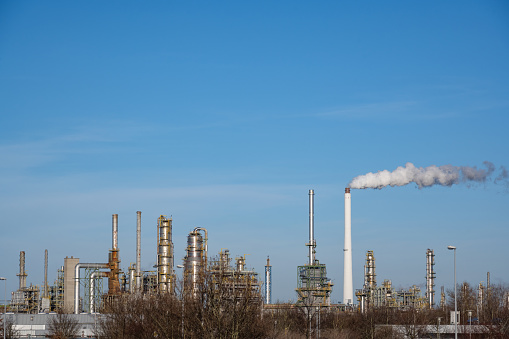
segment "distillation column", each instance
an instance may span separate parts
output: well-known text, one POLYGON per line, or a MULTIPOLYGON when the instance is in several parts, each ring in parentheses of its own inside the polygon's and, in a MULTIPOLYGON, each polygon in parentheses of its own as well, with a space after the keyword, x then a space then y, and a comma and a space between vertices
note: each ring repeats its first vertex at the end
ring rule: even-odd
POLYGON ((158 291, 161 293, 172 293, 174 288, 173 283, 173 278, 174 274, 173 269, 173 254, 172 231, 172 218, 168 219, 162 215, 158 219, 158 244, 157 267, 157 277, 158 291))
POLYGON ((351 227, 351 199, 350 188, 345 188, 345 227, 344 250, 344 277, 343 304, 348 305, 353 303, 353 283, 352 262, 351 227))
POLYGON ((365 271, 364 288, 373 290, 375 289, 377 284, 376 285, 375 263, 375 258, 373 252, 374 251, 369 250, 366 254, 366 263, 364 267, 365 271))
POLYGON ((200 281, 203 277, 204 269, 206 266, 206 245, 204 246, 203 238, 199 231, 204 230, 205 232, 205 238, 207 238, 207 234, 205 229, 200 228, 196 228, 188 234, 187 249, 187 254, 184 260, 184 282, 186 291, 192 292, 194 296, 198 290, 200 281))
POLYGON ((265 304, 271 304, 271 289, 272 285, 271 276, 271 271, 272 267, 270 264, 270 260, 268 256, 267 258, 267 263, 265 267, 265 293, 265 304))
POLYGON ((431 310, 435 304, 434 300, 435 294, 434 288, 435 284, 434 281, 436 277, 435 275, 434 268, 435 263, 434 260, 434 251, 430 249, 427 249, 426 256, 426 296, 428 305, 431 310))

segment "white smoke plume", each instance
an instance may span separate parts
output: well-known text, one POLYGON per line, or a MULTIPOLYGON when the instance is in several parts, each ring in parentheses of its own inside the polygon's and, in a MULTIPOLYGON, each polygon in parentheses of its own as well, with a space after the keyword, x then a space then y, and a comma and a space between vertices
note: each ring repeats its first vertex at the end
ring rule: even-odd
MULTIPOLYGON (((408 163, 403 167, 399 167, 390 173, 387 169, 376 173, 368 173, 354 178, 347 187, 354 189, 367 189, 365 188, 380 189, 389 186, 403 186, 414 182, 419 188, 428 187, 435 185, 449 186, 460 183, 486 182, 495 170, 495 166, 490 162, 486 161, 483 163, 486 169, 479 169, 476 167, 444 165, 444 166, 415 167, 412 163, 408 163)), ((495 179, 494 183, 500 183, 507 180, 508 175, 507 170, 501 166, 501 174, 495 179)))

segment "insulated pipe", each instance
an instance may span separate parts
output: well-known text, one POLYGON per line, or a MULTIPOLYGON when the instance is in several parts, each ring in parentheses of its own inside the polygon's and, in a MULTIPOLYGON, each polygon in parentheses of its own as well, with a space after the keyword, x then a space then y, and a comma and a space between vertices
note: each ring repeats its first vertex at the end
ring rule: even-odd
POLYGON ((110 266, 106 263, 78 263, 75 267, 75 287, 74 308, 74 312, 75 314, 79 314, 79 308, 80 286, 79 281, 80 279, 80 268, 88 268, 103 269, 101 268, 108 269, 109 267, 110 266))
POLYGON ((118 249, 118 214, 113 214, 112 217, 112 249, 114 250, 118 249))
POLYGON ((351 199, 350 188, 345 188, 345 227, 344 250, 344 281, 343 300, 343 304, 348 305, 353 304, 353 283, 352 262, 351 227, 351 199))
POLYGON ((314 265, 315 260, 314 255, 315 251, 314 250, 315 246, 314 233, 314 190, 309 190, 309 245, 308 243, 309 249, 309 265, 314 265))
POLYGON ((137 211, 137 234, 136 255, 136 282, 135 287, 136 285, 135 291, 138 292, 141 290, 141 211, 137 211))

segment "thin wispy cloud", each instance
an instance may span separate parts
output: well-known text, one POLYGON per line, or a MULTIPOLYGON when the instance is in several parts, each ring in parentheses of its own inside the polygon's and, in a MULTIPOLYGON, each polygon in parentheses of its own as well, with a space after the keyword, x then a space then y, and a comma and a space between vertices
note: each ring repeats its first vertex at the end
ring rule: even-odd
POLYGON ((430 112, 423 113, 426 109, 422 103, 414 101, 400 101, 398 102, 383 102, 366 104, 352 105, 330 110, 325 112, 314 114, 318 117, 329 118, 339 118, 351 120, 375 120, 386 119, 406 121, 413 120, 429 120, 451 118, 455 118, 458 114, 454 112, 430 112))
POLYGON ((106 153, 119 148, 116 144, 130 140, 147 131, 147 127, 132 123, 103 123, 92 126, 81 126, 73 131, 65 133, 48 135, 49 133, 36 136, 33 140, 22 142, 15 142, 3 141, 0 145, 0 170, 6 171, 7 170, 22 171, 27 169, 45 165, 56 161, 70 154, 75 154, 106 153))

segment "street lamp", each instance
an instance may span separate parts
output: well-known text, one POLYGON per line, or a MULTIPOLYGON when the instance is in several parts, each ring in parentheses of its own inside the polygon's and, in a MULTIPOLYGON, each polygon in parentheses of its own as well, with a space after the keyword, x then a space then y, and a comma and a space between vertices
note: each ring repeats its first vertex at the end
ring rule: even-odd
POLYGON ((456 247, 454 246, 449 245, 447 248, 454 251, 454 290, 455 310, 454 314, 455 332, 455 339, 459 338, 458 337, 457 324, 458 320, 457 313, 457 295, 456 276, 456 247))
MULTIPOLYGON (((185 338, 184 327, 184 290, 183 292, 184 287, 182 284, 182 288, 181 305, 181 333, 183 338, 185 338)), ((176 264, 177 268, 184 269, 184 265, 177 265, 176 264)), ((184 277, 181 278, 183 279, 182 281, 184 284, 184 277)))
POLYGON ((7 278, 3 277, 0 277, 0 280, 3 280, 4 282, 4 309, 3 326, 3 338, 5 339, 6 337, 6 282, 7 278))
POLYGON ((467 312, 469 319, 469 338, 471 338, 471 333, 472 317, 472 312, 474 311, 470 310, 467 310, 467 312))

